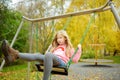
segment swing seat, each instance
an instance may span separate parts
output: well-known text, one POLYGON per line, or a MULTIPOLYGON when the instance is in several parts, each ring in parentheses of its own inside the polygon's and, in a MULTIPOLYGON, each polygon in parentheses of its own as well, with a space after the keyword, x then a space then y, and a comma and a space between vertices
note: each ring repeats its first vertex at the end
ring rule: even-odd
MULTIPOLYGON (((51 73, 52 74, 67 75, 66 76, 68 75, 68 68, 67 70, 66 66, 53 66, 51 73)), ((35 64, 38 71, 43 72, 44 68, 44 65, 39 63, 37 63, 35 64)))

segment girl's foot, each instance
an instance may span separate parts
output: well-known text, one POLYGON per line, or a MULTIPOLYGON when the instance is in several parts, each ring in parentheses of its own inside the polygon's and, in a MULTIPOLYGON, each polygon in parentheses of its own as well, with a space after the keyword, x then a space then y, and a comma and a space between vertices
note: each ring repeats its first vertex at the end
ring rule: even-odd
POLYGON ((5 58, 6 63, 10 63, 15 61, 18 57, 18 53, 20 53, 18 51, 14 49, 9 46, 7 40, 3 40, 1 47, 3 53, 5 58))

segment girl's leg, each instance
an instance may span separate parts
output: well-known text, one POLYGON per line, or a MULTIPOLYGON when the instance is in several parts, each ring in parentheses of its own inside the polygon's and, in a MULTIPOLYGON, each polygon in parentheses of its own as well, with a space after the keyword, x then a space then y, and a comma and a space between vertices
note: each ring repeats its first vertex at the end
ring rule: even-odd
POLYGON ((26 53, 18 53, 18 57, 21 59, 23 59, 29 61, 43 61, 44 59, 44 55, 39 53, 34 54, 26 53))
POLYGON ((60 66, 58 65, 62 66, 60 65, 65 65, 65 63, 55 55, 51 53, 47 53, 45 54, 44 65, 44 71, 43 80, 48 80, 49 76, 50 76, 53 65, 60 66))
POLYGON ((18 56, 19 58, 31 61, 34 60, 38 60, 39 61, 44 60, 44 67, 45 65, 44 69, 44 73, 43 80, 48 80, 49 77, 52 69, 53 64, 54 65, 61 65, 61 61, 63 65, 65 65, 63 61, 58 58, 58 57, 51 53, 46 53, 45 56, 40 54, 24 54, 20 53, 16 50, 10 47, 6 41, 3 41, 1 48, 2 48, 2 51, 5 57, 5 61, 9 63, 12 62, 14 62, 14 59, 15 61, 18 56))
POLYGON ((18 58, 24 59, 28 61, 43 61, 44 59, 44 55, 40 54, 28 54, 18 53, 20 52, 14 49, 15 48, 10 47, 6 40, 5 39, 2 43, 1 48, 5 58, 6 63, 8 63, 8 64, 12 62, 13 62, 18 58))

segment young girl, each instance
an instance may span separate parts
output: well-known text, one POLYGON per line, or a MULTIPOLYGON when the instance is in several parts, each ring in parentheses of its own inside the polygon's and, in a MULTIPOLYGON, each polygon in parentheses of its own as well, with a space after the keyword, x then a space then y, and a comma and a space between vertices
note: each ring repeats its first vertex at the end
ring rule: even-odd
MULTIPOLYGON (((73 54, 74 54, 74 50, 71 43, 69 38, 67 34, 64 30, 61 30, 57 32, 54 38, 51 46, 50 47, 50 52, 46 52, 46 54, 45 55, 41 54, 42 53, 36 54, 24 53, 24 54, 10 47, 9 46, 6 41, 3 41, 2 46, 2 51, 5 57, 5 61, 9 63, 12 62, 13 62, 18 58, 23 59, 29 61, 43 61, 44 63, 44 71, 43 80, 48 80, 49 77, 52 69, 53 65, 60 66, 65 66, 68 61, 73 54)), ((79 59, 81 55, 81 45, 79 44, 78 46, 78 50, 76 54, 73 59, 73 62, 78 62, 79 59)))

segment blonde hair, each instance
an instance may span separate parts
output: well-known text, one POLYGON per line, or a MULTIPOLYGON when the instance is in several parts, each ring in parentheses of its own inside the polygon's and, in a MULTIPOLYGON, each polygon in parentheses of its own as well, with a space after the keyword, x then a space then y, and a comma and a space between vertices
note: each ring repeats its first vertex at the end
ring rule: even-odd
POLYGON ((61 30, 56 33, 54 38, 52 42, 52 47, 50 51, 53 52, 55 48, 59 45, 57 41, 57 35, 59 34, 65 37, 66 48, 66 52, 65 53, 67 57, 70 57, 70 51, 73 47, 71 43, 67 33, 65 32, 67 31, 61 30))

